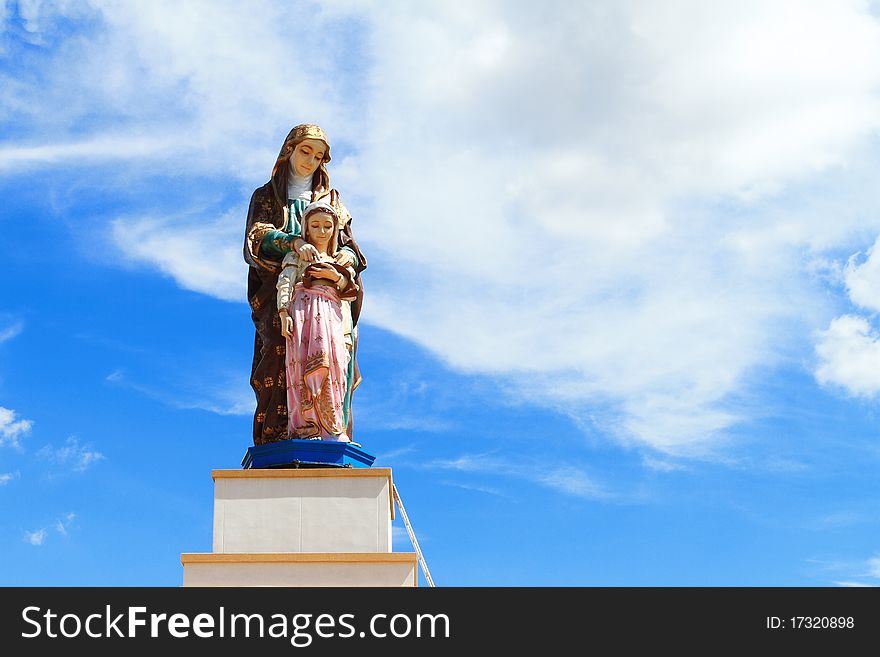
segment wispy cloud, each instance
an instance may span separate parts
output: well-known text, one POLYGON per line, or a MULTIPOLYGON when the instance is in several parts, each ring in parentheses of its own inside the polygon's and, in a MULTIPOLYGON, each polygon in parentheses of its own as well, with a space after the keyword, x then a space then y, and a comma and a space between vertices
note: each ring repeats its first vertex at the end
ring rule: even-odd
MULTIPOLYGON (((395 549, 402 551, 411 551, 415 549, 404 526, 392 525, 392 543, 395 549)), ((414 527, 413 530, 421 547, 426 543, 430 542, 430 536, 418 529, 414 527)))
POLYGON ((242 258, 240 244, 243 218, 246 214, 246 208, 238 208, 208 222, 201 217, 130 217, 112 222, 112 237, 121 254, 129 261, 150 265, 176 280, 181 287, 225 300, 242 302, 246 300, 247 267, 242 258))
POLYGON ((57 532, 63 536, 67 536, 68 532, 76 518, 76 513, 70 512, 65 515, 65 516, 54 523, 54 527, 57 532))
POLYGON ((31 420, 17 418, 16 411, 0 406, 0 447, 7 446, 20 448, 20 438, 30 433, 33 423, 31 420))
POLYGON ((834 584, 835 586, 852 588, 874 587, 878 586, 878 584, 874 584, 862 582, 842 580, 843 581, 835 581, 834 584))
POLYGON ((9 483, 9 482, 20 478, 20 474, 19 470, 14 472, 0 474, 0 487, 9 483))
POLYGON ((128 162, 131 158, 154 157, 180 151, 186 144, 179 139, 171 138, 165 135, 137 137, 130 135, 99 135, 90 139, 60 144, 0 146, 0 173, 7 171, 19 172, 24 169, 38 168, 63 162, 68 162, 74 159, 83 164, 123 160, 128 162))
POLYGON ((440 433, 447 432, 454 428, 455 424, 447 419, 435 416, 381 412, 376 412, 375 408, 368 405, 358 405, 357 410, 359 424, 372 431, 410 431, 434 433, 440 433))
POLYGON ((863 561, 830 561, 808 560, 808 562, 819 565, 826 572, 840 573, 842 577, 833 581, 834 585, 849 587, 875 587, 880 586, 880 556, 875 556, 863 561))
POLYGON ((23 534, 23 540, 28 543, 35 546, 39 546, 43 545, 52 530, 62 537, 67 537, 77 516, 74 512, 69 512, 49 526, 32 531, 25 530, 23 534))
POLYGON ((689 470, 686 465, 669 460, 660 458, 656 458, 646 454, 642 456, 642 462, 645 467, 649 469, 661 472, 672 472, 689 470))
POLYGON ((582 470, 572 466, 550 467, 540 464, 509 461, 491 454, 466 454, 454 459, 440 459, 429 462, 425 467, 434 469, 459 471, 491 476, 499 476, 523 479, 568 495, 590 499, 608 499, 614 496, 598 484, 582 470))
POLYGON ((849 257, 844 266, 838 267, 849 299, 862 313, 847 313, 833 319, 826 330, 816 332, 815 352, 817 357, 814 373, 817 382, 821 385, 841 390, 851 396, 874 400, 880 393, 880 334, 872 323, 872 318, 880 309, 880 236, 865 253, 858 252, 849 257))
POLYGON ((826 531, 846 528, 866 522, 872 518, 874 514, 868 515, 864 513, 855 511, 844 510, 825 514, 817 518, 808 524, 806 528, 816 531, 826 531))
POLYGON ((81 445, 78 438, 74 436, 69 436, 63 447, 45 446, 37 452, 37 456, 46 460, 63 471, 84 472, 97 462, 106 459, 103 454, 92 449, 90 445, 81 445))
POLYGON ((854 396, 873 399, 880 391, 880 333, 872 327, 866 318, 849 314, 834 318, 827 330, 819 332, 816 347, 816 351, 819 361, 815 371, 816 380, 821 384, 828 386, 837 386, 854 396))
MULTIPOLYGON (((309 4, 311 29, 290 40, 286 17, 289 7, 259 0, 247 7, 233 2, 209 2, 198 0, 185 5, 168 0, 140 4, 20 3, 6 19, 20 18, 27 27, 17 33, 25 44, 39 44, 43 55, 38 84, 28 84, 24 75, 11 81, 0 103, 0 117, 15 120, 21 140, 0 148, 0 171, 17 172, 73 159, 87 163, 127 161, 142 166, 145 161, 160 162, 169 173, 219 171, 238 177, 254 178, 266 175, 264 162, 277 152, 279 134, 289 129, 290 108, 321 121, 338 135, 351 123, 345 109, 355 115, 350 103, 341 102, 340 75, 328 75, 339 53, 321 46, 329 36, 347 30, 346 20, 351 12, 328 6, 324 12, 309 4), (287 72, 294 84, 266 85, 264 75, 280 61, 302 63, 287 72), (42 136, 48 123, 56 127, 48 144, 42 136), (307 65, 301 53, 310 52, 307 65), (199 23, 198 35, 190 27, 199 23), (40 11, 24 11, 38 5, 40 11)), ((22 54, 20 66, 35 65, 26 48, 7 38, 5 46, 22 54)))
POLYGON ((388 462, 401 456, 414 453, 418 450, 413 446, 407 446, 385 452, 381 452, 377 454, 377 460, 380 460, 384 462, 388 462))
POLYGON ((864 255, 860 252, 853 255, 848 259, 844 269, 844 282, 851 301, 860 307, 873 312, 880 311, 880 237, 864 255))
POLYGON ((17 320, 7 326, 0 328, 0 343, 10 340, 19 335, 22 331, 24 327, 24 323, 20 320, 17 320))
POLYGON ((596 483, 582 471, 574 467, 559 467, 546 472, 539 472, 533 475, 533 480, 543 485, 570 495, 587 498, 609 498, 609 493, 596 483))
POLYGON ((403 526, 393 525, 392 528, 392 545, 398 550, 410 549, 411 547, 410 539, 406 530, 403 526))
POLYGON ((462 489, 465 490, 478 492, 501 497, 509 498, 509 496, 498 489, 490 486, 465 483, 454 481, 445 480, 440 482, 441 484, 462 489))
POLYGON ((253 392, 242 377, 219 375, 213 377, 214 381, 225 379, 226 383, 202 384, 199 388, 201 396, 193 396, 192 388, 185 389, 154 386, 132 381, 122 369, 117 369, 106 376, 105 380, 109 383, 135 391, 170 407, 181 409, 198 409, 221 415, 248 415, 254 413, 255 403, 253 392))
POLYGON ((401 371, 391 378, 378 394, 365 394, 357 398, 356 420, 358 425, 372 431, 399 431, 437 433, 448 432, 454 429, 456 425, 455 414, 450 411, 448 398, 443 386, 433 378, 430 382, 423 377, 422 373, 401 371))
POLYGON ((810 466, 803 462, 791 458, 769 455, 764 457, 757 463, 753 460, 748 460, 748 467, 753 470, 762 470, 767 472, 784 473, 801 473, 809 470, 810 466))
MULTIPOLYGON (((383 238, 370 246, 396 265, 395 276, 373 286, 365 318, 422 344, 457 370, 494 374, 518 386, 519 398, 598 418, 603 428, 626 442, 637 440, 666 453, 690 455, 724 439, 725 431, 754 412, 740 400, 755 381, 756 368, 781 365, 810 343, 810 329, 828 312, 820 289, 803 276, 803 253, 845 243, 880 223, 830 205, 834 226, 818 211, 795 212, 774 201, 840 163, 864 156, 858 151, 877 127, 878 70, 854 70, 867 52, 878 53, 878 22, 863 6, 826 2, 806 4, 749 2, 747 11, 732 16, 723 2, 630 3, 592 2, 545 15, 522 5, 512 11, 490 3, 474 5, 466 25, 456 10, 436 8, 431 22, 420 21, 421 7, 396 4, 394 14, 376 23, 374 127, 359 157, 363 192, 377 195, 370 227, 383 238), (438 188, 453 190, 458 212, 418 202, 438 188), (791 57, 773 46, 781 31, 802 47, 791 57), (549 134, 509 141, 525 125, 554 127, 549 134), (444 62, 428 86, 417 79, 418 71, 437 68, 444 62), (546 102, 559 87, 569 89, 564 101, 546 102), (686 28, 676 19, 683 11, 697 21, 686 28), (448 249, 448 233, 469 235, 448 249), (416 221, 399 207, 420 207, 416 221), (519 99, 524 80, 534 93, 519 99), (463 279, 481 281, 471 288, 456 284, 463 279), (448 127, 424 134, 424 124, 448 127), (464 152, 469 165, 456 164, 464 152)), ((877 200, 867 183, 856 192, 876 209, 877 200)), ((848 183, 824 175, 823 180, 846 189, 848 183)))

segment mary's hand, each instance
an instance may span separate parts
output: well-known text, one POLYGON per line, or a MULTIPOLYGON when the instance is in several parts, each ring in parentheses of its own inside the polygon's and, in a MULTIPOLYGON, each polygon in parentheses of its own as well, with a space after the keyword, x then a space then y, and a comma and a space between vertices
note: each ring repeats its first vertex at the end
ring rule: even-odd
POLYGON ((315 262, 319 259, 319 254, 315 246, 305 241, 297 250, 297 255, 303 260, 307 262, 315 262))
POLYGON ((348 249, 344 249, 339 251, 335 258, 335 262, 344 267, 352 266, 355 261, 355 257, 348 249))

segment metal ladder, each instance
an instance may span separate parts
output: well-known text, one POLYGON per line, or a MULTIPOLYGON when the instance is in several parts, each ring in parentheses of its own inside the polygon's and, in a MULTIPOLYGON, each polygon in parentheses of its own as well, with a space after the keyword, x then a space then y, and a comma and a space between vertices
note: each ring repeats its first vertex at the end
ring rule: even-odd
POLYGON ((393 496, 401 513, 408 535, 415 550, 425 578, 430 587, 435 587, 435 585, 429 571, 425 560, 403 504, 396 485, 392 483, 392 488, 393 496))

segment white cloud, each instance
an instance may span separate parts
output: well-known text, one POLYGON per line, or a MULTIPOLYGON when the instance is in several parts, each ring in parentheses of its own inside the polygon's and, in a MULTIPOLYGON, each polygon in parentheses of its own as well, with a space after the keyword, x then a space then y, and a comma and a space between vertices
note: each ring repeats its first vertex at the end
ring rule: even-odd
POLYGON ((853 315, 844 315, 834 319, 827 330, 820 332, 816 346, 816 351, 819 361, 814 374, 819 384, 841 386, 852 395, 867 398, 874 397, 880 390, 880 336, 870 325, 866 319, 853 315))
POLYGON ((537 473, 534 480, 538 483, 570 495, 588 498, 599 498, 606 497, 607 493, 580 470, 573 467, 561 467, 549 472, 537 473))
POLYGON ((40 529, 32 532, 25 530, 24 533, 24 540, 32 545, 37 546, 41 546, 44 542, 47 536, 47 529, 40 529))
POLYGON ((845 580, 843 581, 835 581, 834 584, 835 586, 852 588, 875 587, 877 586, 877 584, 873 584, 855 581, 849 581, 845 580))
POLYGON ((56 521, 54 527, 57 532, 63 536, 67 536, 68 532, 76 518, 76 514, 72 512, 66 514, 63 518, 56 521))
POLYGON ((816 531, 820 531, 837 530, 843 528, 849 527, 869 521, 872 517, 860 512, 844 510, 823 515, 808 524, 807 527, 816 531))
POLYGON ((49 530, 54 529, 60 536, 67 537, 72 526, 77 516, 72 512, 68 512, 61 518, 55 521, 50 527, 46 527, 33 531, 24 531, 24 540, 32 545, 39 546, 44 543, 49 534, 49 530))
POLYGON ((850 299, 856 304, 870 311, 880 311, 880 237, 868 252, 867 256, 863 262, 857 264, 858 254, 852 256, 848 261, 845 270, 845 282, 850 299))
POLYGON ((128 218, 115 220, 112 225, 112 236, 116 246, 125 259, 155 266, 164 273, 174 278, 181 287, 231 301, 246 301, 247 265, 243 262, 241 250, 242 225, 246 210, 224 215, 213 221, 195 223, 180 217, 164 218, 128 218))
POLYGON ((448 418, 430 412, 407 414, 400 412, 401 404, 395 405, 388 400, 378 403, 372 403, 367 399, 362 400, 355 397, 358 401, 356 408, 358 426, 369 431, 397 431, 438 433, 447 432, 453 429, 455 425, 448 418))
MULTIPOLYGON (((392 545, 395 551, 414 551, 414 546, 405 527, 400 525, 392 525, 392 545)), ((430 542, 430 537, 420 530, 416 530, 414 526, 413 531, 421 547, 425 544, 430 542)))
MULTIPOLYGON (((335 137, 332 174, 356 216, 355 232, 372 262, 364 320, 416 341, 455 369, 496 376, 506 396, 550 406, 617 436, 674 455, 696 455, 722 444, 727 428, 759 411, 748 403, 751 384, 775 366, 803 359, 813 329, 831 319, 821 285, 804 275, 806 265, 827 250, 862 246, 880 232, 880 203, 873 179, 877 157, 870 140, 880 125, 880 25, 867 4, 853 0, 783 0, 559 3, 554 9, 486 0, 466 3, 352 2, 339 7, 266 3, 96 3, 85 9, 64 3, 53 5, 57 14, 89 12, 90 38, 71 38, 55 28, 49 3, 24 17, 34 38, 55 44, 39 85, 16 81, 0 104, 0 114, 31 129, 21 141, 0 148, 0 169, 14 171, 70 159, 125 161, 130 169, 153 161, 167 173, 208 172, 251 188, 265 180, 282 136, 298 120, 317 120, 335 137), (304 14, 311 28, 290 39, 288 26, 304 14), (53 140, 40 137, 51 124, 53 140)), ((239 207, 218 220, 170 222, 147 212, 116 227, 116 243, 128 258, 153 264, 184 287, 225 299, 241 299, 244 278, 238 253, 244 211, 239 207)), ((846 280, 853 291, 874 269, 854 266, 846 280)), ((579 488, 560 474, 554 485, 579 488)))
POLYGON ((11 481, 19 478, 21 473, 17 472, 0 474, 0 486, 6 485, 11 481))
POLYGON ((358 168, 364 181, 346 180, 358 193, 375 195, 371 224, 373 261, 386 260, 394 274, 371 286, 364 318, 421 343, 457 369, 494 374, 518 383, 520 398, 547 403, 578 416, 594 415, 603 429, 672 454, 695 454, 718 442, 727 428, 755 411, 741 401, 752 380, 807 346, 810 330, 827 312, 811 281, 803 276, 803 253, 815 241, 827 246, 852 238, 854 220, 839 221, 817 241, 817 227, 830 222, 808 210, 796 215, 767 201, 844 163, 876 129, 880 67, 863 65, 880 54, 879 26, 860 4, 779 2, 580 3, 549 13, 534 5, 511 11, 497 3, 469 3, 467 8, 397 4, 376 27, 375 97, 358 168))
MULTIPOLYGON (((869 317, 853 314, 844 314, 832 320, 827 330, 818 332, 815 347, 817 358, 814 374, 817 381, 823 385, 840 387, 852 396, 872 399, 880 392, 880 335, 872 325, 869 317)), ((859 253, 852 255, 840 272, 850 300, 855 305, 874 314, 880 309, 880 236, 864 257, 859 253)))
POLYGON ((393 525, 392 528, 392 545, 396 550, 401 551, 411 550, 412 546, 407 531, 403 526, 393 525))
POLYGON ((834 582, 835 585, 846 587, 875 587, 879 585, 877 580, 880 580, 880 556, 876 556, 857 564, 845 564, 844 568, 849 571, 848 574, 849 579, 834 582))
POLYGON ((157 386, 145 385, 132 380, 121 370, 117 369, 104 378, 108 382, 137 392, 174 408, 183 409, 198 409, 222 415, 249 415, 254 412, 255 400, 253 393, 246 380, 242 381, 241 377, 217 372, 212 373, 210 384, 201 383, 197 386, 186 384, 190 375, 181 375, 184 384, 157 386), (193 395, 195 388, 200 394, 193 395))
POLYGON ((78 437, 72 436, 65 441, 65 446, 57 448, 47 445, 37 452, 37 455, 64 470, 70 470, 76 472, 83 472, 96 463, 106 458, 102 453, 92 450, 90 445, 80 445, 78 437))
POLYGON ((662 472, 671 472, 687 470, 688 469, 685 465, 671 461, 652 457, 648 455, 643 455, 642 460, 642 464, 649 469, 662 472))
POLYGON ((83 164, 130 160, 136 158, 167 156, 172 153, 177 152, 186 144, 177 139, 164 138, 158 139, 154 136, 139 137, 130 135, 103 135, 89 139, 59 144, 16 145, 0 147, 0 173, 5 171, 14 172, 37 165, 48 166, 63 164, 75 160, 83 164))
MULTIPOLYGON (((89 3, 83 3, 76 0, 20 0, 17 4, 17 13, 22 20, 24 29, 32 35, 36 35, 43 31, 53 23, 59 14, 71 17, 87 16, 92 13, 89 3)), ((36 43, 41 43, 36 36, 36 43)))
POLYGON ((18 6, 28 34, 23 38, 40 46, 38 58, 32 48, 20 49, 20 70, 39 67, 38 84, 13 80, 0 103, 0 114, 31 131, 31 137, 0 148, 0 172, 51 165, 69 158, 140 163, 144 158, 165 163, 165 173, 220 171, 256 181, 267 174, 265 162, 274 155, 293 114, 319 119, 342 136, 349 121, 350 105, 341 96, 336 64, 342 41, 331 38, 345 28, 334 11, 315 11, 315 4, 258 1, 246 4, 197 0, 183 4, 170 0, 123 4, 98 0, 88 5, 74 2, 44 2, 18 6), (52 126, 50 144, 41 136, 52 126), (307 29, 301 16, 308 12, 307 29), (69 31, 72 24, 85 32, 69 31))
POLYGON ((381 452, 377 454, 377 460, 384 463, 388 463, 399 457, 416 452, 416 448, 411 445, 402 447, 385 452, 381 452))
POLYGON ((572 496, 594 499, 603 499, 610 498, 611 494, 593 480, 582 470, 569 466, 550 467, 511 461, 488 454, 467 454, 454 459, 439 459, 426 464, 430 468, 477 473, 486 475, 511 477, 526 480, 572 496))
POLYGON ((120 383, 125 381, 125 372, 121 369, 117 369, 112 372, 105 377, 105 380, 112 383, 120 383))
POLYGON ((4 328, 0 329, 0 343, 7 341, 19 335, 22 331, 24 326, 22 321, 18 320, 9 325, 4 328))
POLYGON ((465 490, 478 492, 501 497, 508 497, 507 495, 494 487, 476 484, 468 484, 452 481, 441 481, 443 485, 451 486, 465 490))
POLYGON ((17 419, 16 411, 0 406, 0 447, 7 446, 20 447, 19 439, 30 432, 33 424, 32 420, 21 419, 17 419))
POLYGON ((227 389, 219 388, 213 389, 213 398, 207 398, 188 400, 179 400, 172 404, 178 408, 185 409, 198 409, 221 415, 253 415, 256 404, 252 390, 246 386, 236 384, 227 389))

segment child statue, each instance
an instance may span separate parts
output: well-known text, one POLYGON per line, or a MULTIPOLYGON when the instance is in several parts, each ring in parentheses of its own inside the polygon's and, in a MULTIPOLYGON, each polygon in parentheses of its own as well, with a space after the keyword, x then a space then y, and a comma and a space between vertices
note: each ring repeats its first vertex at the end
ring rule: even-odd
POLYGON ((299 439, 320 439, 352 443, 346 432, 345 402, 347 389, 347 372, 353 346, 351 307, 350 302, 357 297, 356 273, 350 266, 344 267, 336 262, 340 218, 335 207, 328 202, 317 201, 307 206, 302 213, 303 235, 309 246, 297 251, 291 251, 284 257, 277 285, 277 304, 281 325, 281 332, 286 341, 286 365, 288 420, 288 437, 299 439))

